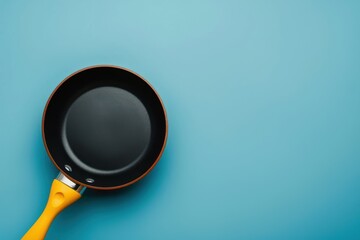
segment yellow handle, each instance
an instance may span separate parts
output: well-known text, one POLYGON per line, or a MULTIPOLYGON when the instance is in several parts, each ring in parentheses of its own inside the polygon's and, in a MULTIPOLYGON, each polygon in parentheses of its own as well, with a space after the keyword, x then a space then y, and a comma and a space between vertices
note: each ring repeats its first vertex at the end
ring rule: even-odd
POLYGON ((46 206, 42 214, 34 224, 23 237, 22 240, 43 240, 51 224, 54 219, 62 210, 68 206, 73 203, 81 197, 81 194, 74 190, 69 187, 63 183, 55 179, 52 184, 50 193, 48 201, 46 206))

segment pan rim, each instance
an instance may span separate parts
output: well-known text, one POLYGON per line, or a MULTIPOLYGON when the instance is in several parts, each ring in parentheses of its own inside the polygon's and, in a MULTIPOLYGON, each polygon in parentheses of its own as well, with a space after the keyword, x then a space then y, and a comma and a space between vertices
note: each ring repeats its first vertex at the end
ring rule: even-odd
POLYGON ((124 67, 108 64, 97 64, 80 69, 69 75, 57 85, 50 95, 43 110, 41 126, 42 134, 42 138, 47 154, 52 162, 59 171, 72 181, 77 184, 84 186, 88 188, 99 190, 114 190, 123 188, 133 184, 137 182, 143 178, 156 166, 160 159, 164 151, 167 142, 168 132, 168 122, 166 110, 163 102, 159 94, 149 82, 143 77, 130 69, 124 67), (155 94, 159 101, 161 105, 164 114, 165 124, 165 134, 163 142, 162 147, 156 159, 153 163, 143 174, 136 178, 124 184, 108 187, 104 187, 94 186, 80 182, 72 177, 67 173, 60 168, 52 156, 48 147, 46 140, 44 128, 46 112, 47 112, 48 106, 52 99, 54 95, 63 84, 70 79, 75 75, 88 70, 96 68, 104 68, 102 67, 109 68, 119 69, 125 71, 126 71, 136 76, 149 86, 155 94))

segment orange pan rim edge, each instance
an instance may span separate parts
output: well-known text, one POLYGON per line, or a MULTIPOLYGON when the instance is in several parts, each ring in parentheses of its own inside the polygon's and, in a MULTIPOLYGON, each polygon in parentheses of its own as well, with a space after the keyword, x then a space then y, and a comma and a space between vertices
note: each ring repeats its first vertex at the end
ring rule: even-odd
POLYGON ((46 152, 52 162, 59 171, 72 181, 77 184, 84 186, 88 188, 99 190, 114 190, 123 188, 133 184, 144 178, 156 165, 159 161, 164 151, 167 142, 168 132, 168 122, 166 110, 163 102, 161 98, 157 92, 151 84, 144 78, 140 75, 130 69, 114 65, 106 64, 98 64, 100 65, 95 65, 83 68, 73 73, 60 82, 57 86, 52 92, 46 103, 43 113, 42 118, 41 127, 42 133, 42 137, 46 152), (124 184, 116 186, 110 187, 102 187, 94 186, 87 184, 81 182, 73 178, 60 168, 53 158, 48 148, 45 136, 44 129, 45 117, 47 110, 49 104, 53 96, 62 85, 68 80, 75 75, 81 72, 91 69, 95 68, 99 68, 104 67, 120 69, 128 72, 138 77, 148 85, 156 95, 158 99, 161 104, 163 110, 165 122, 165 135, 162 147, 156 159, 152 165, 143 174, 136 178, 124 184))

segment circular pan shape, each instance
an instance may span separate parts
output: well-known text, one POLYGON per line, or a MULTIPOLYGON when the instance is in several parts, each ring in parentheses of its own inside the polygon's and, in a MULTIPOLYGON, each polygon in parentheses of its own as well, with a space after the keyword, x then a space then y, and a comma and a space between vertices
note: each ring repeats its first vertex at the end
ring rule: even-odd
POLYGON ((108 190, 121 188, 129 185, 141 179, 156 165, 162 154, 166 144, 168 125, 164 106, 159 96, 152 86, 143 78, 130 70, 120 67, 109 65, 98 65, 82 69, 69 76, 58 85, 49 98, 44 109, 42 123, 42 136, 47 153, 54 164, 63 174, 76 183, 95 189, 108 190))

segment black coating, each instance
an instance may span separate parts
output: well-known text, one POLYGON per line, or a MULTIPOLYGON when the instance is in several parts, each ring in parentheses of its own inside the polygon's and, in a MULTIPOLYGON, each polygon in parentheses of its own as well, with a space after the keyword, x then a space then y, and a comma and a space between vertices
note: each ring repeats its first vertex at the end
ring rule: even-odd
POLYGON ((155 92, 146 82, 136 75, 128 71, 118 68, 101 66, 87 69, 72 76, 67 80, 56 90, 48 104, 44 117, 44 137, 50 156, 61 170, 77 181, 94 187, 109 188, 124 185, 142 176, 154 163, 160 155, 166 136, 166 121, 165 114, 162 104, 155 92), (93 183, 86 181, 86 179, 94 179, 93 183), (70 166, 66 170, 65 165, 70 166))

